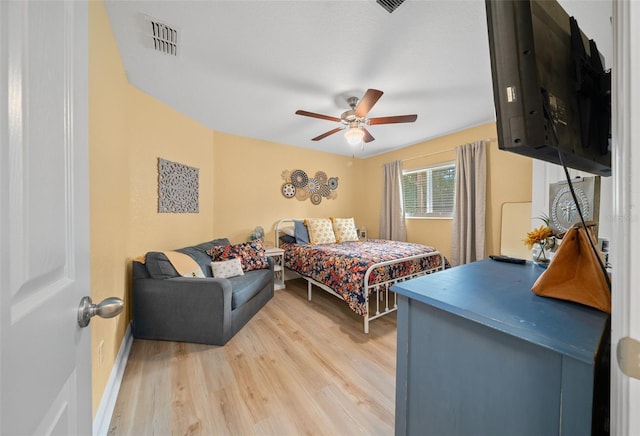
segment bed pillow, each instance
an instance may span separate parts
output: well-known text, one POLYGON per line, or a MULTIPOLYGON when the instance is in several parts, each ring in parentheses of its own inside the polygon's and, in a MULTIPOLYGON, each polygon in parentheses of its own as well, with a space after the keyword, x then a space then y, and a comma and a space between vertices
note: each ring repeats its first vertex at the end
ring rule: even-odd
POLYGON ((310 244, 310 239, 309 235, 308 230, 303 220, 294 220, 294 236, 296 240, 296 243, 301 244, 310 244))
POLYGON ((267 257, 263 245, 262 240, 258 239, 249 242, 232 245, 214 246, 206 252, 213 260, 214 262, 228 260, 235 258, 241 259, 242 268, 245 272, 257 269, 264 269, 269 268, 267 257))
POLYGON ((295 236, 295 231, 294 226, 286 226, 279 229, 281 233, 283 233, 284 235, 293 236, 291 237, 295 236))
POLYGON ((338 218, 330 217, 331 220, 336 241, 338 242, 355 241, 359 240, 358 236, 358 232, 353 217, 347 218, 338 218))
POLYGON ((287 235, 283 235, 279 238, 282 243, 294 243, 296 242, 296 238, 293 236, 287 235))
POLYGON ((211 267, 214 278, 227 278, 244 275, 240 258, 234 258, 229 260, 223 261, 217 261, 211 262, 211 267))
POLYGON ((336 238, 333 229, 331 221, 329 218, 310 218, 305 220, 305 224, 308 230, 310 242, 312 244, 317 244, 336 243, 336 238))

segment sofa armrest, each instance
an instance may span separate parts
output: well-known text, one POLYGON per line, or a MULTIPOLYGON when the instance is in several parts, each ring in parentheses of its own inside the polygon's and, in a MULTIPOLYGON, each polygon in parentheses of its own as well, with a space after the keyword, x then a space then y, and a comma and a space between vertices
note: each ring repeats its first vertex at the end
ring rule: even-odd
POLYGON ((223 345, 232 335, 231 300, 232 288, 229 280, 214 278, 179 278, 155 279, 148 278, 134 279, 132 298, 133 303, 132 324, 132 331, 135 338, 168 340, 223 345))

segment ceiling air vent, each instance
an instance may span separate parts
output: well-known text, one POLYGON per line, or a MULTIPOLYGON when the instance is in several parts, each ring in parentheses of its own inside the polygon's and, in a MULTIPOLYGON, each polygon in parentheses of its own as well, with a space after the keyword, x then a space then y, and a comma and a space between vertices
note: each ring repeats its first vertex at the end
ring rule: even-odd
POLYGON ((152 45, 153 49, 162 53, 173 56, 178 56, 178 30, 166 24, 160 22, 156 20, 150 19, 149 24, 151 27, 151 31, 152 45))
POLYGON ((405 0, 377 0, 377 3, 383 7, 387 12, 391 13, 397 9, 404 1, 405 0))

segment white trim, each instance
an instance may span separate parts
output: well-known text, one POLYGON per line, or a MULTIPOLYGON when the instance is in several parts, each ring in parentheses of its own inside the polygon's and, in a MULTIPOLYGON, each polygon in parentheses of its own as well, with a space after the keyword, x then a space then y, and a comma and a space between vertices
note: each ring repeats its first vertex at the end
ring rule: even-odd
POLYGON ((93 436, 100 436, 107 435, 124 373, 128 359, 129 353, 132 345, 133 339, 131 332, 131 326, 129 325, 126 331, 104 392, 93 423, 93 436))
MULTIPOLYGON (((402 175, 406 175, 412 173, 418 172, 430 169, 447 168, 445 167, 455 166, 456 162, 455 160, 449 160, 441 162, 427 165, 426 165, 410 169, 402 169, 402 175)), ((454 150, 456 149, 451 149, 454 150)))
POLYGON ((637 31, 632 24, 640 18, 640 9, 635 2, 623 1, 613 1, 614 31, 613 35, 614 61, 612 71, 612 131, 613 141, 612 152, 614 185, 613 222, 615 230, 612 236, 612 253, 614 265, 612 302, 611 411, 611 435, 639 434, 640 421, 634 413, 640 400, 640 383, 624 375, 617 364, 617 346, 621 338, 638 334, 637 319, 639 301, 634 295, 634 286, 640 278, 640 272, 636 267, 639 257, 640 234, 637 227, 638 217, 637 207, 640 196, 640 185, 637 170, 640 163, 640 156, 634 151, 640 143, 640 127, 634 119, 640 100, 640 87, 636 86, 640 67, 640 58, 637 54, 637 31))

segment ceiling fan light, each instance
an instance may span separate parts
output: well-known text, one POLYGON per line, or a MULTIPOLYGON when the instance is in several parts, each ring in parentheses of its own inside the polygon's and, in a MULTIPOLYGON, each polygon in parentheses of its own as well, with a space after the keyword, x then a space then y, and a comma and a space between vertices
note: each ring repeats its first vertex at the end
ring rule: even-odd
POLYGON ((345 137, 347 141, 350 145, 357 145, 361 143, 363 139, 364 135, 364 131, 360 128, 356 127, 350 127, 345 133, 345 137))

